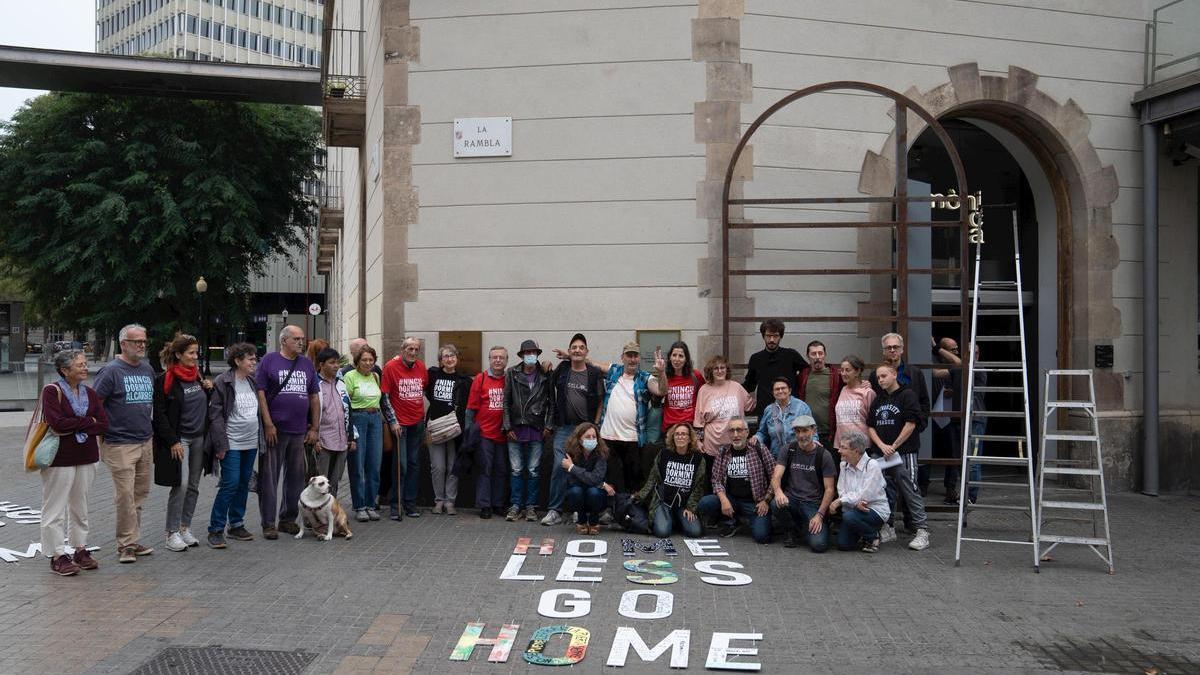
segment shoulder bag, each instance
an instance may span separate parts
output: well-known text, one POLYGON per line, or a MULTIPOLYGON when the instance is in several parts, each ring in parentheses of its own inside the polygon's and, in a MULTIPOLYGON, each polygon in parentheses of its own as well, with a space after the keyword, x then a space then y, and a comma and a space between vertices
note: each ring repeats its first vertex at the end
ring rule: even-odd
MULTIPOLYGON (((41 470, 51 466, 57 454, 59 447, 59 436, 50 427, 46 421, 41 401, 43 397, 39 397, 27 429, 24 448, 25 469, 30 472, 41 470)), ((55 389, 60 401, 62 397, 61 390, 55 385, 46 385, 55 389)))

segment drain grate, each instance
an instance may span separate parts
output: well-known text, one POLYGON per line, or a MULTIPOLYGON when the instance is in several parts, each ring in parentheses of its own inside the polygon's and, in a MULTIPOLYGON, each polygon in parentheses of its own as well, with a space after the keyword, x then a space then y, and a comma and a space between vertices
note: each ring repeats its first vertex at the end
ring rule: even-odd
POLYGON ((131 675, 298 675, 316 658, 317 654, 300 651, 289 652, 281 651, 227 648, 218 646, 204 647, 170 647, 163 649, 147 662, 134 671, 131 675))
POLYGON ((1162 675, 1171 675, 1200 672, 1200 663, 1187 657, 1145 651, 1120 640, 1102 638, 1097 640, 1081 641, 1067 639, 1053 643, 1016 643, 1049 666, 1064 670, 1094 673, 1135 673, 1156 672, 1162 675))

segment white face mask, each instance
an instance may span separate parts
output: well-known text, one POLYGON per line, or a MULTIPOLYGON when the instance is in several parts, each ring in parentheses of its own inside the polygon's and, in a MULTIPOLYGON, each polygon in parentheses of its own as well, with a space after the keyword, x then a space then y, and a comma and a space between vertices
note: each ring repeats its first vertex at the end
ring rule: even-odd
POLYGON ((586 438, 581 440, 581 445, 585 451, 590 452, 596 448, 598 444, 597 439, 586 438))
POLYGON ((523 356, 523 363, 526 365, 533 366, 537 364, 537 354, 527 354, 523 356))

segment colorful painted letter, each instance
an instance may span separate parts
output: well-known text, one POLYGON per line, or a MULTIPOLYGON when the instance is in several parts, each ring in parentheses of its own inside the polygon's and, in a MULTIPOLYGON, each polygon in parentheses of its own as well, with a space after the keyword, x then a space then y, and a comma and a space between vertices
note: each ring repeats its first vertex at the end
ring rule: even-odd
POLYGON ((646 585, 663 585, 677 583, 678 575, 672 571, 672 565, 669 561, 635 559, 623 562, 624 569, 633 573, 626 575, 626 579, 634 583, 646 585))
POLYGON ((475 647, 481 645, 493 647, 487 659, 491 662, 505 662, 508 658, 519 628, 519 624, 504 624, 500 630, 496 638, 488 639, 480 637, 485 626, 484 622, 469 622, 466 627, 450 656, 450 660, 463 661, 469 660, 475 647))
POLYGON ((585 656, 590 637, 590 632, 584 628, 562 625, 541 628, 535 631, 523 656, 524 660, 530 664, 552 666, 572 665, 581 662, 585 656), (550 638, 559 634, 570 635, 570 640, 565 655, 560 657, 548 657, 543 653, 550 638))

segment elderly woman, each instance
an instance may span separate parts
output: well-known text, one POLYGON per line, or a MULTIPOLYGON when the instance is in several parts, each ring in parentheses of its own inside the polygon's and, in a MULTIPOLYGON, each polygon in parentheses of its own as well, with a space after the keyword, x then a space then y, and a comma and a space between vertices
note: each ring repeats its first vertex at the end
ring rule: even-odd
MULTIPOLYGON (((438 351, 438 365, 429 369, 425 393, 429 401, 429 407, 426 416, 427 424, 452 413, 456 416, 460 430, 466 430, 465 417, 471 381, 470 377, 457 370, 459 355, 457 347, 451 343, 440 347, 438 351)), ((432 513, 456 514, 455 502, 458 489, 458 478, 452 472, 459 445, 462 440, 461 434, 455 438, 429 444, 431 475, 435 502, 432 513)))
POLYGON ((670 537, 674 528, 679 527, 687 537, 699 537, 702 533, 702 526, 696 514, 700 500, 708 488, 708 472, 704 466, 703 455, 699 450, 694 430, 687 423, 679 423, 669 428, 665 436, 666 447, 660 452, 643 487, 634 498, 635 502, 647 506, 647 511, 651 519, 654 536, 661 538, 670 537))
POLYGON ((199 346, 195 336, 179 334, 162 348, 160 356, 165 371, 155 379, 153 400, 154 458, 154 479, 156 484, 171 487, 168 498, 166 521, 167 540, 165 545, 169 550, 178 552, 200 543, 189 530, 199 491, 199 481, 205 465, 205 436, 207 428, 208 393, 212 388, 212 382, 202 378, 198 366, 199 346), (183 466, 187 461, 187 481, 183 481, 183 466))
POLYGON ((89 375, 84 351, 69 348, 54 355, 54 365, 61 379, 42 390, 41 407, 51 432, 59 435, 59 449, 51 465, 41 471, 43 494, 41 510, 41 549, 50 559, 51 569, 55 574, 66 576, 77 574, 81 570, 94 570, 99 566, 87 550, 88 520, 87 496, 100 458, 97 437, 107 432, 108 420, 99 397, 91 388, 81 384, 89 375), (69 512, 69 543, 74 555, 67 555, 64 543, 64 523, 69 512))
POLYGON ((315 364, 319 379, 320 418, 318 431, 319 437, 315 458, 315 468, 317 475, 325 475, 330 483, 330 492, 336 499, 339 487, 347 462, 347 454, 356 451, 354 430, 350 423, 350 400, 342 379, 338 378, 341 356, 335 349, 325 347, 316 354, 315 364))
POLYGON ((221 470, 218 492, 213 503, 208 529, 208 545, 220 549, 226 547, 226 526, 228 526, 228 538, 238 541, 252 541, 254 536, 243 526, 250 484, 261 431, 261 421, 254 374, 258 359, 255 346, 247 343, 235 343, 227 349, 228 370, 217 377, 215 381, 208 411, 209 429, 209 446, 215 461, 219 462, 221 470))
POLYGON ((856 429, 839 432, 839 449, 842 459, 837 486, 839 497, 830 504, 830 512, 835 512, 844 505, 841 527, 838 532, 837 543, 839 550, 847 551, 859 548, 861 540, 861 550, 868 553, 877 552, 880 544, 880 528, 891 514, 885 490, 885 481, 877 462, 865 454, 869 443, 866 435, 856 429))
POLYGON ((613 488, 603 481, 607 470, 608 447, 599 435, 599 427, 589 422, 585 422, 578 425, 565 443, 565 454, 560 464, 566 475, 566 488, 564 502, 568 511, 575 511, 578 515, 577 534, 599 535, 599 516, 606 507, 609 495, 614 494, 613 488))
POLYGON ((382 438, 384 419, 380 376, 375 370, 377 351, 369 346, 364 346, 353 358, 354 369, 343 374, 344 389, 349 398, 350 406, 350 420, 357 442, 356 450, 347 458, 351 492, 352 504, 358 522, 381 520, 375 506, 380 487, 380 475, 382 459, 382 438))

